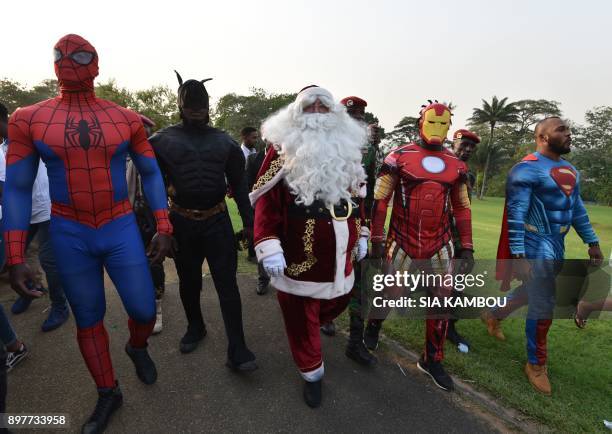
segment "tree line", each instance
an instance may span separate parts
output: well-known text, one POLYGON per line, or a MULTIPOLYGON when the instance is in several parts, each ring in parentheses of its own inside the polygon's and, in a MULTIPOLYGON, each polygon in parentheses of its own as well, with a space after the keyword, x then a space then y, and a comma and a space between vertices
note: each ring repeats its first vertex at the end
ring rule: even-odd
MULTIPOLYGON (((478 197, 491 196, 503 196, 506 176, 512 166, 535 148, 533 129, 538 121, 547 116, 564 116, 558 101, 526 99, 514 101, 494 96, 490 101, 482 100, 482 105, 473 109, 467 125, 483 139, 470 163, 470 167, 477 175, 477 185, 478 197)), ((584 199, 612 206, 612 106, 600 106, 588 110, 585 115, 586 123, 582 125, 569 120, 573 133, 573 152, 567 155, 567 159, 576 165, 581 172, 582 178, 581 189, 584 199)), ((240 130, 245 126, 258 127, 265 118, 294 100, 296 93, 271 93, 259 88, 252 88, 247 96, 231 93, 222 96, 211 108, 211 121, 214 126, 224 130, 236 139, 240 139, 240 130)), ((159 129, 180 121, 177 106, 176 90, 165 86, 153 86, 147 89, 135 91, 119 86, 114 79, 96 85, 96 95, 130 108, 152 119, 159 129)), ((0 100, 10 111, 57 95, 57 81, 45 80, 31 88, 13 80, 3 78, 0 82, 0 100)), ((391 132, 383 133, 385 150, 418 139, 417 113, 403 117, 391 132)), ((368 111, 366 118, 367 123, 378 123, 378 118, 368 111)))

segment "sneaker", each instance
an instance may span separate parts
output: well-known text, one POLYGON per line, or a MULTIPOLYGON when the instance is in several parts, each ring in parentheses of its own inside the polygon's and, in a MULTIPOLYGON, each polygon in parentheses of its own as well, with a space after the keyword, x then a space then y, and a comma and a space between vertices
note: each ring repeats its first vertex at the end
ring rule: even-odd
POLYGON ((111 416, 116 410, 122 406, 123 400, 122 394, 118 384, 114 388, 105 390, 99 390, 97 403, 93 413, 82 427, 81 434, 94 434, 103 433, 109 421, 111 416))
POLYGON ((418 369, 428 375, 434 382, 438 387, 446 391, 452 391, 454 388, 454 383, 452 379, 445 371, 443 367, 441 362, 437 362, 433 361, 427 362, 425 361, 422 355, 417 363, 418 369))
POLYGON ((329 322, 329 323, 322 324, 320 328, 321 332, 328 336, 334 336, 336 332, 336 328, 334 323, 333 322, 329 322))
POLYGON ((156 300, 156 319, 152 334, 158 334, 162 331, 163 327, 162 316, 162 300, 160 299, 161 300, 156 300))
POLYGON ((22 343, 20 348, 16 351, 12 352, 7 352, 6 367, 8 372, 10 371, 25 358, 28 354, 28 350, 24 343, 22 343))
POLYGON ((11 312, 16 315, 25 312, 29 307, 33 300, 32 298, 26 297, 22 297, 20 296, 14 303, 11 308, 11 312))
POLYGON ((41 328, 43 332, 51 331, 58 328, 65 323, 68 319, 70 315, 70 308, 66 305, 61 306, 51 306, 50 312, 48 317, 43 323, 41 328))

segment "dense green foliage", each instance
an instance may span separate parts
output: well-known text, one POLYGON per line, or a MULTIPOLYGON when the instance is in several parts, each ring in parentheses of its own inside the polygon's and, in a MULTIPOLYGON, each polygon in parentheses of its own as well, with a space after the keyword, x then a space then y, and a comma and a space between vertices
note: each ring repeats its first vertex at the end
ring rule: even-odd
MULTIPOLYGON (((534 149, 533 129, 538 121, 547 116, 562 116, 559 101, 525 99, 513 102, 495 96, 489 101, 483 100, 481 107, 474 108, 468 125, 483 138, 469 165, 477 175, 479 196, 504 196, 506 174, 513 165, 534 149)), ((586 122, 584 126, 569 121, 573 131, 573 152, 566 157, 579 168, 582 177, 581 187, 584 200, 612 206, 612 106, 602 106, 591 109, 585 114, 586 122)), ((241 129, 246 126, 259 127, 264 119, 295 99, 295 93, 271 93, 259 88, 253 88, 249 95, 228 94, 221 97, 211 108, 211 120, 213 125, 226 131, 239 141, 241 129)), ((152 118, 159 129, 179 121, 175 91, 166 86, 157 86, 135 91, 119 86, 114 79, 96 85, 97 95, 116 102, 152 118)), ((0 99, 12 112, 15 108, 56 96, 56 80, 45 80, 33 87, 29 88, 14 80, 0 79, 0 99)), ((384 135, 383 150, 418 139, 417 117, 404 116, 393 130, 384 135)), ((371 113, 366 113, 366 122, 377 123, 378 119, 371 113)))

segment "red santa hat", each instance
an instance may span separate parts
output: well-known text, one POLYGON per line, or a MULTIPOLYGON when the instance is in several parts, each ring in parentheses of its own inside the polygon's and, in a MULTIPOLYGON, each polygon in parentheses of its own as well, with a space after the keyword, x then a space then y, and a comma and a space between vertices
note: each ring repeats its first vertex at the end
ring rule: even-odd
POLYGON ((343 105, 348 108, 355 107, 363 107, 365 108, 367 106, 367 102, 363 99, 356 96, 349 96, 344 98, 339 102, 343 105))
POLYGON ((456 131, 453 135, 453 140, 464 138, 467 138, 473 141, 477 144, 480 143, 481 139, 480 138, 477 134, 466 129, 461 129, 456 131))

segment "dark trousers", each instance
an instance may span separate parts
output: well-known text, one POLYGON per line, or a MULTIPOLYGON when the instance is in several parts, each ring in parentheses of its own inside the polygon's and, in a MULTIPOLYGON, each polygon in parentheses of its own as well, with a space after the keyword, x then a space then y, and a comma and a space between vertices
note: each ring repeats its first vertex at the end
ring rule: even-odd
MULTIPOLYGON (((149 267, 155 290, 157 300, 161 300, 165 291, 165 273, 163 264, 163 260, 159 263, 149 263, 149 267)), ((145 248, 147 248, 156 232, 149 230, 148 226, 142 226, 140 220, 137 215, 137 221, 141 237, 145 248)))
POLYGON ((202 286, 202 267, 204 259, 207 260, 219 300, 228 341, 228 358, 239 364, 256 358, 247 348, 244 337, 240 294, 236 281, 237 261, 237 253, 234 234, 228 212, 222 212, 202 221, 192 220, 174 213, 169 214, 174 228, 174 235, 178 244, 178 250, 175 260, 179 281, 180 295, 190 329, 196 330, 205 328, 200 305, 200 293, 202 286))
MULTIPOLYGON (((7 372, 6 363, 7 353, 4 344, 0 342, 0 413, 5 413, 6 409, 7 383, 7 372)), ((2 432, 1 428, 0 432, 2 432)))
POLYGON ((45 275, 48 285, 49 297, 53 306, 63 307, 67 305, 66 298, 61 280, 57 268, 56 259, 53 251, 51 245, 50 224, 50 220, 38 223, 30 224, 26 241, 26 250, 36 236, 39 245, 38 258, 45 275))

